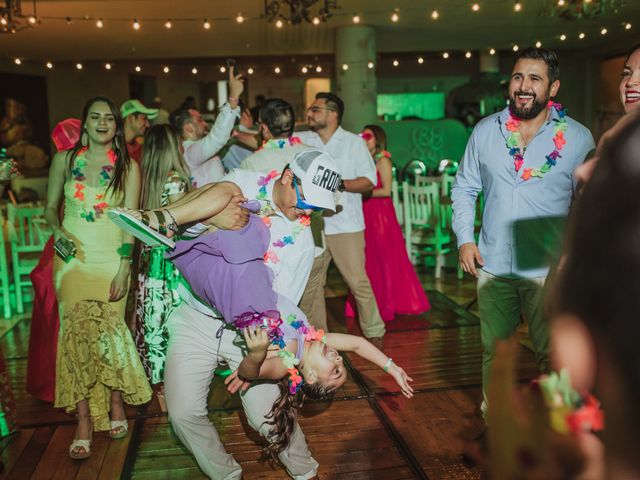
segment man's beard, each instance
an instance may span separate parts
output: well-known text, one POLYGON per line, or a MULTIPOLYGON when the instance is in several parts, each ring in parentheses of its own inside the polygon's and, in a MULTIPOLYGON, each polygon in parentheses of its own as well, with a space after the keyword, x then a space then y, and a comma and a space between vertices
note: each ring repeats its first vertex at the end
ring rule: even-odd
POLYGON ((312 131, 316 132, 326 127, 326 123, 317 122, 317 121, 313 124, 309 124, 309 129, 312 131))
POLYGON ((522 120, 530 120, 536 118, 547 106, 550 96, 548 91, 546 97, 539 100, 533 92, 525 92, 521 90, 517 90, 510 98, 510 110, 513 115, 522 120), (533 95, 533 101, 531 107, 519 108, 516 103, 517 95, 526 94, 533 95))

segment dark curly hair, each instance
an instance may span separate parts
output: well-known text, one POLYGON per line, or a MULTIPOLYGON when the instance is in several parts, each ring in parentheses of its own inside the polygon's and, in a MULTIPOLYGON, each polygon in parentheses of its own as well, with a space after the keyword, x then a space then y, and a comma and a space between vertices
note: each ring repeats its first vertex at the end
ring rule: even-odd
POLYGON ((264 422, 271 427, 269 434, 268 443, 263 449, 264 456, 278 463, 279 463, 278 455, 287 448, 294 433, 298 410, 302 407, 306 398, 318 400, 332 399, 335 393, 336 388, 329 388, 317 382, 311 384, 303 382, 300 390, 295 395, 291 395, 289 391, 288 378, 284 378, 278 384, 280 391, 280 396, 275 402, 270 412, 266 417, 268 420, 264 422))

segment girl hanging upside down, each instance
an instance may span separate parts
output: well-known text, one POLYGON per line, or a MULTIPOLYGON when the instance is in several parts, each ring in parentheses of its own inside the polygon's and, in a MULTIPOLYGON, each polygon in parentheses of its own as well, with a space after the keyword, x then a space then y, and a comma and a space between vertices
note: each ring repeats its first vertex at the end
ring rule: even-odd
MULTIPOLYGON (((273 290, 273 273, 264 260, 272 239, 267 225, 268 219, 251 213, 247 224, 241 230, 218 230, 204 234, 192 240, 177 240, 174 250, 166 252, 166 257, 171 260, 187 281, 193 294, 222 314, 225 323, 242 332, 247 346, 246 354, 237 371, 237 376, 246 380, 282 380, 280 400, 276 401, 270 415, 274 441, 267 448, 267 452, 275 458, 288 445, 295 417, 295 410, 301 406, 304 398, 328 398, 345 383, 347 375, 343 360, 338 351, 354 352, 382 368, 393 377, 406 397, 411 398, 414 390, 409 383, 412 379, 388 357, 363 337, 336 333, 325 333, 310 326, 304 314, 295 304, 273 290)), ((260 201, 243 202, 243 208, 252 212, 264 211, 264 206, 260 201)), ((297 190, 299 211, 317 207, 305 202, 302 191, 297 190)), ((129 213, 130 219, 156 216, 157 212, 129 213)), ((227 384, 239 383, 235 374, 227 378, 227 384)), ((239 193, 229 192, 229 200, 239 193)), ((166 217, 177 216, 167 211, 166 217)), ((335 204, 320 207, 335 208, 335 204)))

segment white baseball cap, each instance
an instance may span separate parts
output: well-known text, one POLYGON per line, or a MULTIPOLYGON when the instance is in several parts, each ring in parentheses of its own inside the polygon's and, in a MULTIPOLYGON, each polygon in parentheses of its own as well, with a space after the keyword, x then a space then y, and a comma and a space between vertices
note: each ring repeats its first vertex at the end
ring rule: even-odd
POLYGON ((313 149, 309 149, 297 153, 289 166, 293 173, 301 182, 305 202, 310 205, 316 207, 335 211, 337 200, 339 194, 338 187, 342 178, 339 167, 334 159, 328 154, 319 150, 313 149))

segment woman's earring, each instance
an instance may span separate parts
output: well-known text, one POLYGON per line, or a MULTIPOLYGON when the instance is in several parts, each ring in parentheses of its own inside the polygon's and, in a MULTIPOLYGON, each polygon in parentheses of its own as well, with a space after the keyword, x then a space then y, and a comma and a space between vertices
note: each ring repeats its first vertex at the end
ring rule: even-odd
POLYGON ((88 144, 88 135, 86 131, 87 130, 84 130, 81 137, 81 144, 86 147, 88 144))

